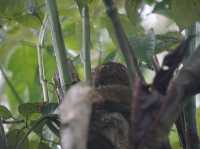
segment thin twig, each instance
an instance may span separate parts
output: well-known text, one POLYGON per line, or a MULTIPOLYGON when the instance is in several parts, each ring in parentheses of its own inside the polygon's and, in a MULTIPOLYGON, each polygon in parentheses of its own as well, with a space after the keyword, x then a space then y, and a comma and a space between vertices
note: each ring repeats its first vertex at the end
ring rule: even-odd
POLYGON ((11 120, 13 121, 9 120, 11 121, 7 120, 2 120, 2 123, 5 124, 13 124, 24 123, 26 121, 22 120, 11 120))
POLYGON ((49 102, 49 98, 48 93, 47 83, 44 69, 44 64, 43 53, 42 49, 44 45, 44 40, 48 24, 48 16, 46 15, 43 21, 43 23, 40 30, 38 42, 37 47, 38 62, 39 70, 39 75, 40 81, 42 88, 43 92, 44 102, 49 102))
POLYGON ((158 72, 160 68, 159 62, 156 55, 155 54, 152 58, 152 64, 155 71, 158 72))
POLYGON ((2 74, 2 75, 7 83, 12 92, 20 104, 24 102, 23 101, 21 97, 19 95, 12 83, 9 79, 4 70, 2 65, 0 63, 0 70, 2 74))

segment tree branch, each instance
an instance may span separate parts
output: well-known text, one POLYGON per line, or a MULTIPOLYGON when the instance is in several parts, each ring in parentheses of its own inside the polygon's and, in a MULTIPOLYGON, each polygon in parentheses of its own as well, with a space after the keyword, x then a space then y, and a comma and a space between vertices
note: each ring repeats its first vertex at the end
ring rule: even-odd
POLYGON ((119 45, 123 55, 124 55, 125 60, 128 68, 129 74, 130 83, 132 86, 134 78, 135 75, 141 79, 144 84, 145 82, 145 81, 141 72, 138 65, 138 61, 134 51, 131 46, 126 35, 124 30, 122 26, 118 16, 117 9, 114 4, 113 0, 103 0, 105 5, 107 9, 107 13, 111 20, 113 25, 118 42, 119 45))

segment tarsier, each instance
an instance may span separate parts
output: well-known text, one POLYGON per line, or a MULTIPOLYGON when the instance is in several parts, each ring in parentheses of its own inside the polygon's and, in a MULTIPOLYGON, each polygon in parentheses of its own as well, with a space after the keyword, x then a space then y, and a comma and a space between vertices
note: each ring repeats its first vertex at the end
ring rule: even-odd
MULTIPOLYGON (((82 130, 84 136, 88 136, 87 144, 82 144, 82 146, 86 145, 88 149, 128 149, 129 143, 129 137, 130 121, 129 117, 130 113, 131 91, 128 85, 129 85, 127 71, 126 67, 119 63, 109 62, 96 68, 93 73, 93 87, 89 87, 80 83, 74 86, 67 94, 67 98, 64 102, 60 107, 61 115, 61 121, 63 125, 67 124, 70 120, 71 115, 77 115, 74 118, 74 123, 70 126, 73 131, 73 127, 77 127, 81 129, 80 126, 75 126, 79 122, 81 121, 81 128, 84 124, 86 128, 87 123, 87 115, 91 110, 91 115, 89 115, 90 118, 88 126, 88 130, 82 130), (76 105, 68 104, 72 100, 79 100, 76 105), (61 113, 68 113, 68 117, 64 114, 61 113), (90 104, 91 104, 92 109, 89 110, 90 104), (77 105, 81 105, 82 103, 82 108, 77 105), (72 113, 73 110, 77 112, 72 113), (88 134, 85 133, 88 132, 88 134)), ((65 135, 67 131, 61 131, 65 137, 63 137, 64 143, 61 144, 66 144, 65 142, 66 140, 75 139, 70 135, 65 135)), ((79 148, 67 145, 63 149, 70 148, 79 148)), ((77 137, 76 140, 83 142, 82 138, 77 137)))

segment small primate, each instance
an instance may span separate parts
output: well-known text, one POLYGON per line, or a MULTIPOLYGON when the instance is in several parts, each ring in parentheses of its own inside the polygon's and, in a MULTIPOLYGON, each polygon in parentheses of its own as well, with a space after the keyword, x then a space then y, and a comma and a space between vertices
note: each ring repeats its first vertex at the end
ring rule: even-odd
POLYGON ((113 149, 128 149, 129 133, 129 129, 130 125, 129 124, 131 95, 131 91, 129 87, 129 83, 127 69, 125 66, 119 63, 112 62, 108 62, 99 66, 94 69, 93 74, 93 78, 95 90, 101 97, 101 101, 93 103, 89 130, 88 141, 88 149, 94 149, 94 147, 108 149, 106 148, 113 149))
POLYGON ((131 91, 129 87, 128 77, 127 70, 125 66, 121 64, 113 62, 110 62, 99 66, 94 69, 93 74, 94 82, 93 86, 89 86, 84 83, 78 83, 71 87, 65 96, 64 100, 60 106, 61 132, 61 139, 62 147, 65 148, 76 146, 78 149, 77 145, 80 147, 87 146, 88 149, 129 149, 129 137, 130 123, 129 119, 131 96, 131 91), (70 140, 72 141, 65 141, 70 140))

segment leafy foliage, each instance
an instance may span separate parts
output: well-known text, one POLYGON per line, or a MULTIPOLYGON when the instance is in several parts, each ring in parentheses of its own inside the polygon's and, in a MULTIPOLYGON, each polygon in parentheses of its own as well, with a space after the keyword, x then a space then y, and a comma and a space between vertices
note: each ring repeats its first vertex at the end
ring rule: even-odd
MULTIPOLYGON (((33 147, 32 137, 26 137, 22 145, 22 149, 43 149, 56 148, 51 141, 46 141, 41 131, 51 132, 52 141, 59 142, 58 135, 59 120, 54 117, 47 117, 51 114, 54 113, 57 107, 59 97, 56 84, 53 80, 57 69, 52 44, 50 30, 50 26, 48 26, 43 49, 44 67, 50 99, 50 103, 44 103, 38 74, 37 47, 38 33, 44 16, 46 12, 45 0, 0 0, 0 62, 6 69, 6 75, 14 87, 20 99, 15 96, 9 84, 6 84, 4 95, 8 98, 9 109, 4 106, 0 106, 0 116, 4 121, 15 120, 19 120, 22 122, 12 124, 7 133, 9 149, 13 149, 22 137, 26 136, 28 131, 31 134, 36 133, 37 142, 37 147, 33 147)), ((164 0, 160 1, 152 0, 122 0, 120 1, 115 1, 119 12, 119 19, 128 37, 128 39, 134 49, 145 78, 153 78, 152 75, 155 71, 153 68, 153 56, 164 51, 172 51, 182 39, 182 34, 179 32, 170 32, 157 36, 153 30, 146 32, 145 27, 141 25, 142 19, 142 12, 146 5, 154 7, 152 13, 157 13, 165 16, 173 20, 178 26, 180 30, 186 29, 196 21, 200 20, 200 0, 164 0)), ((88 3, 90 14, 92 65, 94 67, 99 64, 114 61, 125 63, 121 53, 118 51, 119 47, 112 24, 106 15, 104 6, 102 1, 96 0, 57 0, 58 7, 64 40, 68 54, 68 58, 72 60, 78 73, 80 78, 83 78, 83 68, 81 62, 82 56, 80 51, 82 47, 82 22, 80 13, 84 3, 88 3)), ((174 148, 178 148, 177 137, 173 131, 171 137, 174 148)), ((199 118, 197 123, 200 125, 199 118)))

